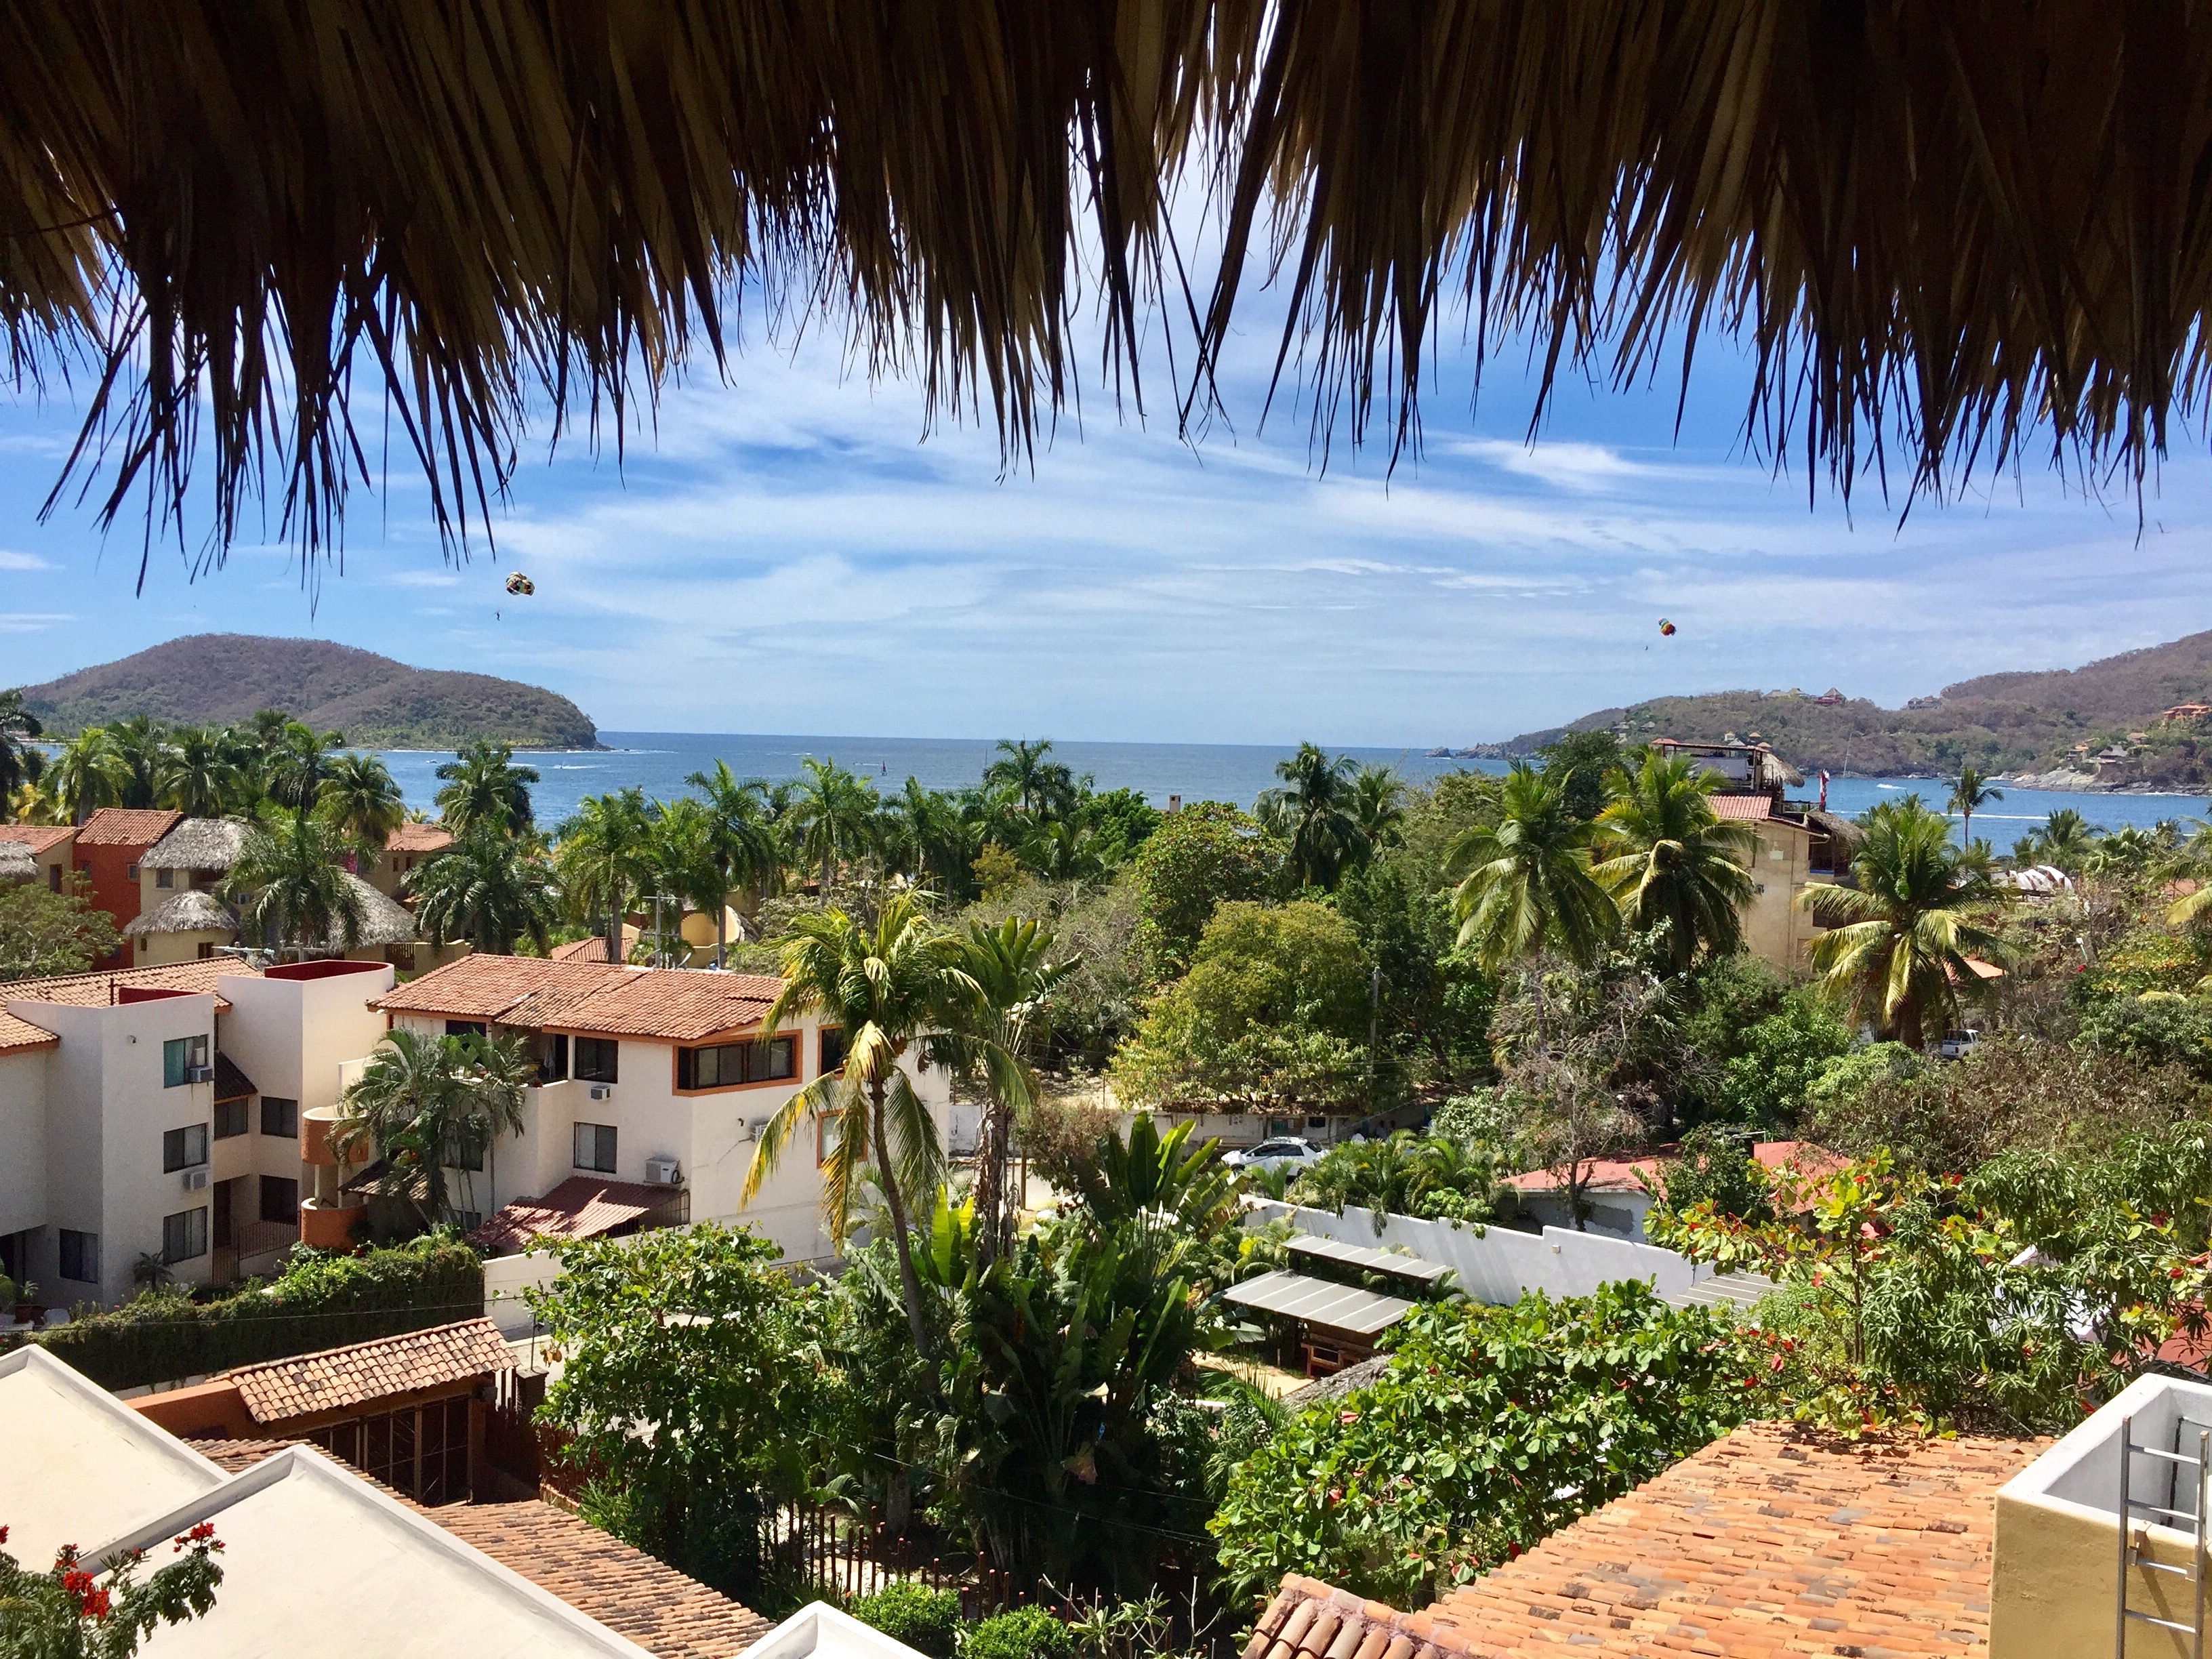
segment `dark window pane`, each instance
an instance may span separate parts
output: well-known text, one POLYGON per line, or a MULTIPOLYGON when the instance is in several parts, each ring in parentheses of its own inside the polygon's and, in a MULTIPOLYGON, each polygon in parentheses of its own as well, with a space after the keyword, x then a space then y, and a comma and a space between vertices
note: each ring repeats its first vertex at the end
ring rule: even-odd
POLYGON ((245 1134, 250 1127, 249 1103, 246 1098, 216 1103, 214 1121, 214 1139, 226 1139, 245 1134))
POLYGON ((611 1084, 617 1081, 618 1042, 611 1039, 600 1039, 579 1036, 574 1041, 574 1077, 580 1080, 611 1084))
POLYGON ((261 1131, 262 1134, 296 1139, 299 1131, 298 1103, 295 1099, 264 1096, 261 1101, 261 1131))
POLYGON ((445 1034, 449 1036, 473 1036, 481 1038, 486 1036, 487 1027, 484 1022, 447 1019, 445 1024, 445 1034))
POLYGON ((540 1053, 538 1078, 541 1084, 548 1084, 564 1079, 568 1076, 568 1055, 569 1038, 564 1034, 556 1034, 546 1038, 540 1053))
POLYGON ((163 1166, 165 1173, 171 1173, 204 1164, 208 1161, 208 1129, 206 1125, 192 1125, 166 1132, 163 1137, 163 1166))
POLYGON ((825 1074, 837 1072, 843 1065, 847 1051, 845 1034, 842 1029, 825 1028, 819 1032, 820 1051, 819 1071, 825 1074))
POLYGON ((297 1179, 265 1176, 259 1176, 259 1215, 262 1221, 287 1224, 297 1224, 299 1184, 297 1179))

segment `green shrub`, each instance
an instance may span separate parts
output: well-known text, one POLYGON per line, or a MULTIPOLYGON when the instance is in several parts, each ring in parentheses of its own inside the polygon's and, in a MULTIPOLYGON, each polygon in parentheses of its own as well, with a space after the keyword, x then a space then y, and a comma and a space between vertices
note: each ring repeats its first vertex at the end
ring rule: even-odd
POLYGON ((1043 1608, 1032 1606, 1015 1609, 985 1619, 972 1628, 961 1649, 961 1659, 1070 1659, 1073 1650, 1073 1640, 1066 1626, 1043 1608))
POLYGON ((404 1245, 349 1255, 295 1249, 277 1279, 202 1304, 174 1287, 153 1287, 112 1310, 85 1316, 36 1337, 49 1351, 104 1388, 119 1389, 200 1375, 478 1316, 483 1313, 483 1264, 474 1251, 449 1235, 432 1235, 404 1245))
POLYGON ((933 1659, 953 1659, 960 1619, 960 1598, 957 1589, 930 1589, 918 1583, 896 1583, 878 1593, 857 1599, 850 1607, 852 1614, 884 1634, 933 1659))

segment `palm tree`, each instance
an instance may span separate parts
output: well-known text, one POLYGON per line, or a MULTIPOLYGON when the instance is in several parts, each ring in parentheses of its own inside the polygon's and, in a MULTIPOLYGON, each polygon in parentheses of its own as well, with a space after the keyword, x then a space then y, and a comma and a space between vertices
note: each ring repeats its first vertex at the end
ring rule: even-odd
POLYGON ((480 954, 512 955, 517 940, 526 933, 542 952, 548 949, 551 927, 559 915, 559 902, 550 872, 540 860, 526 854, 513 839, 486 827, 467 833, 407 878, 418 926, 434 945, 464 939, 480 954))
POLYGON ((52 787, 68 806, 72 821, 82 824, 96 809, 119 805, 130 782, 129 767, 105 728, 89 726, 67 744, 51 768, 52 787))
POLYGON ((270 748, 264 750, 263 772, 265 792, 270 799, 292 811, 296 817, 305 818, 317 803, 323 781, 330 776, 333 753, 344 746, 343 734, 334 731, 319 734, 302 722, 288 721, 270 748))
POLYGON ((821 1167, 821 1203, 827 1229, 841 1249, 849 1233, 864 1168, 878 1169, 913 1340, 925 1358, 933 1352, 909 1239, 908 1196, 934 1193, 941 1180, 944 1158, 934 1121, 901 1062, 914 1049, 945 1057, 947 1046, 932 1034, 966 1031, 960 1056, 972 1068, 1012 1074, 1019 1062, 984 1031, 981 991, 966 967, 966 942, 931 922, 921 894, 891 895, 871 924, 834 907, 797 919, 781 951, 784 988, 764 1019, 763 1036, 772 1036, 787 1020, 811 1011, 846 1034, 842 1066, 790 1096, 761 1130, 740 1200, 749 1203, 775 1170, 803 1118, 836 1117, 839 1132, 821 1167))
POLYGON ((161 725, 149 715, 139 714, 109 722, 106 729, 127 776, 116 805, 142 811, 155 806, 158 788, 158 776, 167 756, 167 737, 161 725))
MULTIPOLYGON (((1591 850, 1597 834, 1594 824, 1572 811, 1564 786, 1520 761, 1505 777, 1493 818, 1462 833, 1449 848, 1445 872, 1458 882, 1453 898, 1461 945, 1473 947, 1483 965, 1494 970, 1538 956, 1548 944, 1557 943, 1578 964, 1591 961, 1618 921, 1614 902, 1592 872, 1591 850)), ((1545 1042, 1542 975, 1534 975, 1539 1044, 1545 1042)))
POLYGON ((1363 857, 1369 857, 1399 841, 1407 815, 1403 804, 1407 784, 1393 766, 1367 765, 1361 767, 1352 783, 1351 797, 1347 808, 1358 829, 1363 857))
POLYGON ((484 823, 506 833, 518 833, 532 824, 532 811, 529 786, 540 781, 540 773, 533 767, 514 765, 512 745, 480 739, 463 746, 453 760, 437 767, 434 775, 447 785, 434 797, 447 827, 461 836, 484 823))
POLYGON ((782 870, 781 848, 770 812, 770 792, 763 778, 737 779, 724 761, 717 760, 712 772, 698 771, 687 775, 686 782, 702 792, 711 823, 710 843, 726 896, 715 908, 717 967, 724 965, 726 953, 726 893, 741 890, 757 898, 764 897, 777 886, 782 870))
POLYGON ((21 690, 0 690, 0 821, 6 821, 10 800, 19 788, 33 781, 33 757, 39 757, 43 765, 42 751, 31 747, 31 742, 43 734, 41 721, 25 707, 21 690))
POLYGON ((1625 921, 1641 930, 1668 923, 1668 950, 1678 973, 1687 970, 1701 949, 1713 955, 1729 955, 1740 944, 1741 912, 1756 891, 1747 864, 1757 850, 1757 836, 1748 824, 1719 820, 1709 799, 1722 779, 1688 757, 1667 757, 1647 750, 1638 769, 1615 777, 1615 799, 1598 817, 1602 844, 1615 854, 1595 866, 1593 872, 1612 894, 1625 921))
POLYGON ((786 813, 798 855, 819 867, 822 895, 826 901, 837 866, 855 861, 874 849, 877 842, 878 801, 873 784, 830 761, 824 763, 808 756, 802 761, 806 775, 798 781, 786 813))
POLYGON ((1318 745, 1303 742, 1294 756, 1278 763, 1274 770, 1285 787, 1263 791, 1256 802, 1258 818, 1289 844, 1288 867, 1300 887, 1334 888, 1348 854, 1358 849, 1358 823, 1352 808, 1358 763, 1350 755, 1332 757, 1318 745))
POLYGON ((356 944, 365 920, 365 904, 352 878, 337 864, 340 850, 335 833, 308 817, 298 817, 274 826, 257 825, 248 832, 228 878, 229 887, 250 925, 280 946, 289 941, 300 957, 334 939, 349 949, 356 944))
POLYGON ((381 759, 372 754, 350 751, 334 757, 319 790, 317 813, 327 825, 352 844, 364 860, 380 854, 389 836, 406 819, 406 807, 401 791, 381 759))
POLYGON ((244 805, 248 787, 234 734, 217 726, 185 726, 171 732, 155 777, 157 803, 193 817, 219 817, 244 805))
POLYGON ((995 745, 995 757, 985 769, 982 780, 986 788, 1003 790, 1012 797, 1018 811, 1033 819, 1065 815, 1073 809, 1079 790, 1067 765, 1046 759, 1053 749, 1052 740, 1000 739, 995 745))
POLYGON ((2044 826, 2032 834, 2035 856, 2042 861, 2077 871, 2085 864, 2100 835, 2075 808, 2061 808, 2050 813, 2044 826))
MULTIPOLYGON (((719 966, 729 885, 714 843, 714 816, 702 802, 690 797, 664 805, 655 804, 643 854, 652 893, 672 898, 715 919, 719 966)), ((664 959, 667 953, 665 939, 656 939, 657 955, 664 959)))
POLYGON ((343 1096, 343 1114, 331 1129, 331 1149, 342 1162, 352 1163, 372 1146, 386 1164, 377 1188, 407 1200, 426 1227, 454 1218, 447 1170, 472 1169, 500 1134, 520 1134, 528 1063, 520 1037, 441 1036, 399 1027, 386 1033, 359 1076, 343 1096))
POLYGON ((1911 1048, 1925 1041, 1929 1014, 1940 1015, 1943 1030, 1957 1007, 1958 987, 1979 982, 1966 954, 1997 957, 2002 949, 1996 935, 1966 920, 1967 907, 1991 897, 1993 890, 1950 840, 1948 820, 1913 800, 1863 814, 1863 839, 1851 862, 1854 886, 1818 884, 1802 890, 1796 901, 1828 931, 1814 942, 1810 957, 1827 995, 1854 1008, 1859 1019, 1911 1048))
POLYGON ((1961 816, 1961 843, 1971 842, 1971 822, 1973 812, 1984 805, 2004 799, 2003 791, 1990 787, 1988 777, 1971 764, 1962 764, 1948 801, 1949 810, 1961 816))
POLYGON ((569 902, 585 915, 605 918, 606 960, 612 963, 622 960, 622 924, 632 896, 649 872, 645 857, 650 834, 649 808, 641 787, 634 786, 617 793, 585 798, 574 815, 561 825, 554 866, 569 902))
POLYGON ((1048 993, 1080 965, 1080 957, 1051 961, 1054 937, 1039 921, 1011 917, 995 927, 971 921, 964 938, 963 965, 981 992, 983 1044, 969 1057, 967 1031, 952 1036, 952 1058, 981 1084, 988 1102, 977 1154, 975 1204, 979 1261, 985 1267, 1012 1246, 1012 1222, 1021 1200, 1006 1193, 1006 1176, 1014 1122, 1033 1103, 1036 1083, 1029 1062, 1032 1047, 1047 1035, 1048 993))

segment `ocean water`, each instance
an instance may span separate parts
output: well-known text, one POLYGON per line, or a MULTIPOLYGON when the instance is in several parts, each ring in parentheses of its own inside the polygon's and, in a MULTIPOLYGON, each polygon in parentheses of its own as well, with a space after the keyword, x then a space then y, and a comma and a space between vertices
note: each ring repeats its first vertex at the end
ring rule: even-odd
MULTIPOLYGON (((899 792, 909 775, 931 788, 948 789, 976 781, 995 750, 990 739, 925 739, 862 737, 604 732, 605 751, 528 751, 520 757, 541 772, 532 799, 539 821, 550 826, 569 814, 584 797, 635 785, 663 800, 687 792, 686 776, 724 759, 738 776, 784 780, 800 775, 804 757, 831 759, 872 778, 885 794, 899 792)), ((1249 808, 1261 791, 1275 785, 1274 766, 1293 752, 1291 746, 1056 742, 1052 755, 1103 789, 1131 787, 1163 808, 1172 795, 1188 803, 1222 799, 1249 808)), ((1975 830, 2002 850, 2056 809, 2070 806, 2096 827, 2148 826, 2163 818, 2212 817, 2212 805, 2203 796, 2138 795, 2005 789, 2005 799, 1975 813, 1975 830)), ((1837 778, 1829 786, 1830 809, 1851 817, 1879 802, 1917 793, 1932 807, 1943 804, 1948 787, 1928 779, 1837 778)), ((1504 770, 1503 762, 1431 758, 1419 750, 1354 748, 1347 751, 1364 762, 1395 765, 1407 779, 1419 782, 1456 769, 1504 770)), ((409 750, 383 754, 411 806, 434 811, 435 769, 450 754, 409 750)))

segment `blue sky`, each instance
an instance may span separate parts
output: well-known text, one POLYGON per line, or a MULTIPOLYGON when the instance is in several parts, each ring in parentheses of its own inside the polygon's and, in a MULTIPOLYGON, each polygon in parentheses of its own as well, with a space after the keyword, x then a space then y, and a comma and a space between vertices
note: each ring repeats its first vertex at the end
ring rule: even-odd
POLYGON ((1496 356, 1476 407, 1462 354, 1431 374, 1423 453, 1386 478, 1383 453, 1311 454, 1303 412, 1282 408, 1257 429, 1271 325, 1254 321, 1227 373, 1229 413, 1194 449, 1092 390, 1028 468, 1002 473, 995 433, 948 424, 925 437, 919 392, 898 382, 869 387, 818 335, 791 354, 755 337, 730 378, 672 391, 623 467, 570 444, 549 463, 535 438, 490 556, 448 565, 423 520, 423 490, 395 455, 389 493, 356 494, 342 571, 327 573, 313 608, 289 549, 238 547, 224 568, 191 581, 173 544, 136 597, 139 540, 127 529, 101 542, 88 509, 69 503, 37 522, 77 417, 70 399, 0 401, 0 684, 34 682, 192 631, 319 635, 427 666, 475 669, 544 684, 573 697, 605 728, 1121 739, 1425 745, 1492 739, 1659 692, 1832 684, 1890 704, 1980 672, 2071 665, 2212 626, 2212 468, 2197 436, 2162 469, 2140 538, 2130 491, 2091 499, 2037 465, 1948 504, 1901 508, 1869 487, 1850 510, 1739 449, 1745 371, 1729 351, 1705 350, 1677 441, 1674 386, 1621 395, 1574 381, 1531 447, 1521 353, 1496 356), (537 597, 510 601, 499 585, 513 568, 536 578, 537 597))

